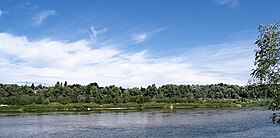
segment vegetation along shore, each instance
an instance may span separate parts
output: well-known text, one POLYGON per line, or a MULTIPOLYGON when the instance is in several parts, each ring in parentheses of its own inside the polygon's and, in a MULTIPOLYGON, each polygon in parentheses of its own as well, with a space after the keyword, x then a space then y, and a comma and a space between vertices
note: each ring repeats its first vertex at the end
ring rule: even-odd
POLYGON ((138 110, 159 108, 157 109, 181 109, 204 108, 215 108, 220 107, 231 108, 235 108, 249 106, 263 106, 267 105, 272 97, 269 94, 269 88, 265 85, 251 85, 243 86, 223 84, 224 83, 207 85, 179 85, 169 84, 158 87, 151 85, 146 88, 141 87, 127 88, 118 87, 114 85, 104 87, 100 87, 97 83, 91 83, 87 85, 82 85, 78 84, 68 85, 67 82, 62 83, 58 81, 55 86, 50 86, 46 87, 41 85, 35 86, 33 83, 30 87, 25 85, 21 86, 14 84, 0 84, 0 112, 37 112, 60 111, 82 111, 103 110, 134 109, 138 110), (261 88, 264 91, 260 91, 261 88))

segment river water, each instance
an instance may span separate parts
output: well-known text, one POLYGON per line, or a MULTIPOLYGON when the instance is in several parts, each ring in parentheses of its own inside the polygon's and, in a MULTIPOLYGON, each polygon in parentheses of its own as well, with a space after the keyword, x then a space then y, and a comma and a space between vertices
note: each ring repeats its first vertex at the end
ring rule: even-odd
POLYGON ((280 137, 280 125, 271 124, 270 117, 272 112, 262 108, 247 108, 245 109, 202 109, 180 110, 156 110, 134 111, 110 111, 76 112, 44 113, 26 113, 14 114, 10 113, 0 114, 0 137, 7 138, 12 137, 31 138, 60 137, 66 138, 69 137, 81 138, 94 137, 148 137, 218 137, 222 138, 227 137, 258 137, 262 138, 267 137, 280 137))

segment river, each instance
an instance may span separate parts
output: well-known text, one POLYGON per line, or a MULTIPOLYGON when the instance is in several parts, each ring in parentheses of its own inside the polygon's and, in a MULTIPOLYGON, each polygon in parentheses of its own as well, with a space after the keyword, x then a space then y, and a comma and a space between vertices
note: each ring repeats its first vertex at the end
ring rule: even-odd
POLYGON ((7 138, 11 137, 32 138, 63 137, 63 138, 72 137, 79 138, 96 137, 157 137, 218 137, 222 138, 227 137, 258 137, 262 138, 267 137, 280 137, 280 125, 271 124, 270 117, 272 112, 262 108, 245 108, 240 109, 202 109, 180 110, 156 110, 134 111, 103 111, 81 112, 62 112, 40 113, 0 113, 0 137, 7 138))

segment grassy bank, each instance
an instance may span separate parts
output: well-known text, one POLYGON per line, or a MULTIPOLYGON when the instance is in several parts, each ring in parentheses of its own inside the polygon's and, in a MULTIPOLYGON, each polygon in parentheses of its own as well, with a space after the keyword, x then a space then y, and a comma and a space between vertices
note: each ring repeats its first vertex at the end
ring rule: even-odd
POLYGON ((238 108, 252 106, 266 106, 267 104, 267 100, 259 100, 257 101, 245 102, 235 103, 237 102, 221 101, 208 101, 192 103, 162 103, 152 102, 140 104, 136 103, 129 103, 107 104, 85 103, 78 103, 62 104, 54 103, 43 105, 45 104, 33 104, 21 106, 12 105, 10 106, 1 106, 0 108, 0 112, 42 112, 63 111, 84 111, 105 110, 134 110, 155 109, 183 109, 204 108, 238 108))

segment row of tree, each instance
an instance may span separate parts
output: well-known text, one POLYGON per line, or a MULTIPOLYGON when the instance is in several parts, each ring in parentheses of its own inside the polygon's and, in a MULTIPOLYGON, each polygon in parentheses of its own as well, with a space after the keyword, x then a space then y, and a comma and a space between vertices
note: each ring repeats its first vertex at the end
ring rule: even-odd
POLYGON ((269 89, 265 85, 261 86, 250 85, 246 86, 230 85, 225 84, 221 83, 220 84, 202 85, 177 85, 171 84, 163 85, 157 88, 154 84, 149 86, 146 88, 140 87, 142 88, 133 87, 135 88, 126 88, 118 87, 114 85, 104 87, 100 87, 97 83, 91 83, 87 85, 82 85, 78 84, 68 85, 67 82, 62 83, 58 82, 55 86, 51 86, 47 87, 41 85, 35 86, 33 84, 30 86, 21 86, 14 84, 0 84, 0 104, 19 105, 34 104, 32 103, 41 104, 48 104, 52 102, 63 103, 61 104, 70 103, 100 103, 98 104, 107 103, 123 103, 134 102, 138 103, 151 102, 195 102, 202 99, 231 99, 254 98, 268 98, 272 96, 268 94, 269 89))

